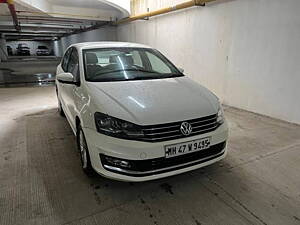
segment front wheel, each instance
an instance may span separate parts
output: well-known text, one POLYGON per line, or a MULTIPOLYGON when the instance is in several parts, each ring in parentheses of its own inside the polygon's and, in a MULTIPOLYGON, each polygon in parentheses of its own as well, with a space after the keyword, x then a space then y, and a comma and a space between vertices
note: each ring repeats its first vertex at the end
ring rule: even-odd
POLYGON ((58 89, 56 85, 56 92, 58 103, 58 108, 59 114, 63 117, 65 117, 65 114, 63 110, 62 105, 59 99, 58 94, 58 89))
POLYGON ((90 159, 90 157, 87 144, 86 141, 82 128, 79 125, 78 129, 77 140, 77 144, 81 159, 81 163, 83 171, 89 176, 93 176, 95 173, 95 172, 92 167, 90 159))
POLYGON ((63 117, 65 117, 65 114, 62 107, 60 100, 58 98, 58 108, 59 114, 63 117))

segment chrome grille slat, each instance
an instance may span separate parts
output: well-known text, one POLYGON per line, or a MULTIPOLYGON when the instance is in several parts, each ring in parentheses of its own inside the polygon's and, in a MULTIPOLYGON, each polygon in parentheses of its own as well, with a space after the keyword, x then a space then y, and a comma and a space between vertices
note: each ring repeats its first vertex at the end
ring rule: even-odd
POLYGON ((200 123, 203 123, 204 122, 204 123, 208 121, 212 121, 218 119, 216 118, 212 118, 210 119, 204 120, 204 121, 200 121, 190 122, 191 126, 192 125, 200 123))
POLYGON ((154 142, 164 141, 181 138, 189 137, 194 135, 198 135, 204 133, 210 132, 214 130, 218 127, 217 120, 217 115, 215 114, 213 115, 212 115, 196 119, 193 119, 189 120, 163 124, 144 126, 141 127, 144 133, 144 137, 140 139, 145 141, 149 141, 154 142), (192 132, 190 135, 186 136, 181 133, 180 128, 182 122, 187 122, 191 124, 192 126, 192 132))
POLYGON ((152 130, 165 129, 174 127, 178 127, 180 125, 174 125, 172 126, 167 126, 163 127, 162 125, 162 127, 152 128, 145 128, 142 130, 152 130))
MULTIPOLYGON (((184 136, 181 134, 177 135, 169 136, 167 138, 184 137, 187 137, 201 133, 204 131, 206 131, 211 130, 211 131, 217 127, 218 126, 216 126, 206 129, 190 133, 192 134, 188 136, 184 136)), ((151 140, 155 141, 158 140, 165 139, 167 137, 159 137, 157 138, 143 138, 146 140, 151 140)))
POLYGON ((151 136, 156 135, 167 134, 176 132, 180 132, 178 128, 177 130, 175 130, 163 132, 151 133, 145 135, 150 135, 151 136))
POLYGON ((202 127, 211 125, 215 125, 217 123, 215 122, 211 123, 198 126, 192 126, 193 129, 196 129, 202 127))
POLYGON ((217 125, 215 125, 215 126, 207 129, 196 131, 191 133, 193 134, 202 133, 200 132, 211 130, 217 128, 217 125))

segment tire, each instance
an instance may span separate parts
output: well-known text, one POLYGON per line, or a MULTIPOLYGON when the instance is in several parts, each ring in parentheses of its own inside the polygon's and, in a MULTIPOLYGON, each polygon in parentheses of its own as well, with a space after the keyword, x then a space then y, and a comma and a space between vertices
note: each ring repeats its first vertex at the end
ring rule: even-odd
POLYGON ((59 114, 63 117, 65 117, 65 114, 62 107, 60 100, 58 98, 58 108, 59 114))
POLYGON ((79 125, 77 129, 77 146, 80 154, 82 170, 84 171, 84 173, 90 177, 94 176, 96 174, 91 164, 89 152, 85 137, 85 136, 82 129, 80 125, 79 125))

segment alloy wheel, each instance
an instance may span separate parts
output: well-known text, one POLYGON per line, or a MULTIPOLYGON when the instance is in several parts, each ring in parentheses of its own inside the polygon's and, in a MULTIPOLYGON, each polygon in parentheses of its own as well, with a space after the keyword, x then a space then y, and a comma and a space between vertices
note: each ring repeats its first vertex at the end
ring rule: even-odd
POLYGON ((88 164, 87 157, 87 147, 86 143, 82 130, 80 130, 79 134, 79 138, 80 152, 82 164, 83 169, 86 169, 87 167, 87 162, 88 164))

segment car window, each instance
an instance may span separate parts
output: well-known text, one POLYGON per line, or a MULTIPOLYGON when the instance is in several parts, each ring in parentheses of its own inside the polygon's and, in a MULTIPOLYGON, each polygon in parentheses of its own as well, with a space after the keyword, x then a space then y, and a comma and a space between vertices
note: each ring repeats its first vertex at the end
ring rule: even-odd
POLYGON ((152 68, 152 70, 162 73, 171 73, 171 70, 170 69, 163 60, 157 57, 157 56, 150 52, 146 52, 148 58, 152 68))
POLYGON ((64 71, 65 72, 67 72, 67 67, 70 54, 71 54, 72 48, 69 48, 66 52, 64 56, 61 64, 62 68, 64 71))
POLYGON ((132 51, 131 54, 133 61, 134 65, 138 66, 143 67, 143 64, 141 56, 139 52, 140 51, 132 51))
POLYGON ((135 80, 150 79, 161 79, 173 77, 183 76, 171 62, 166 59, 163 55, 154 49, 145 48, 132 48, 122 47, 120 48, 111 48, 89 49, 83 51, 84 64, 85 70, 85 76, 88 81, 100 82, 113 81, 135 80))
POLYGON ((79 81, 79 62, 77 50, 74 48, 70 56, 68 61, 67 72, 72 73, 74 77, 74 81, 79 81))

